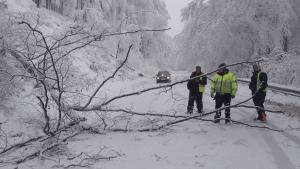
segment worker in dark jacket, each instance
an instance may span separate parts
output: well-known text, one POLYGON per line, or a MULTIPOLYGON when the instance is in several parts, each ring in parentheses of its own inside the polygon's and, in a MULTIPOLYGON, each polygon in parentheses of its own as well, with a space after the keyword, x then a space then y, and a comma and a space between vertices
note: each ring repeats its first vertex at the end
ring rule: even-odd
POLYGON ((251 90, 253 97, 253 101, 255 106, 260 107, 258 108, 257 109, 258 117, 255 119, 257 120, 264 121, 268 120, 266 118, 266 114, 264 110, 264 105, 266 94, 267 89, 268 85, 268 78, 266 73, 261 71, 261 67, 257 64, 256 64, 254 65, 253 66, 253 74, 251 78, 251 81, 249 85, 249 89, 251 90))
POLYGON ((202 76, 203 74, 200 66, 196 66, 196 71, 192 73, 190 77, 191 79, 187 84, 187 88, 189 89, 189 97, 187 111, 190 115, 191 114, 193 113, 194 103, 196 101, 198 112, 198 113, 202 114, 203 112, 203 104, 202 97, 203 99, 203 94, 205 91, 205 86, 207 83, 207 78, 206 76, 202 76), (192 79, 193 77, 195 79, 192 79), (197 77, 200 76, 201 76, 201 77, 197 77))

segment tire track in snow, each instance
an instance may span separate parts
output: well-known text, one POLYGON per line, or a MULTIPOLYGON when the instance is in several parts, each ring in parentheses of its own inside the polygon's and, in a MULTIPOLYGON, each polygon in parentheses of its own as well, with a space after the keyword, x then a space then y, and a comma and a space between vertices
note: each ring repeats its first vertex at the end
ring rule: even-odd
MULTIPOLYGON (((287 132, 284 131, 279 133, 284 136, 289 139, 289 140, 294 142, 296 144, 300 146, 300 139, 298 137, 291 134, 287 132)), ((269 121, 266 123, 270 128, 272 128, 278 130, 283 130, 281 129, 269 121)), ((237 109, 247 114, 251 114, 250 113, 246 111, 241 108, 239 108, 237 109)))
MULTIPOLYGON (((296 144, 300 146, 300 139, 297 137, 291 134, 284 131, 285 132, 280 132, 281 134, 287 138, 292 141, 296 144)), ((279 127, 268 121, 267 125, 272 128, 276 129, 277 130, 283 130, 279 128, 279 127)), ((236 108, 239 110, 245 113, 246 114, 250 114, 250 112, 246 111, 242 108, 236 108)), ((241 101, 240 99, 239 101, 241 101)), ((267 103, 266 104, 267 106, 267 103)))
MULTIPOLYGON (((281 132, 281 134, 287 138, 300 146, 300 139, 298 137, 288 133, 284 131, 285 132, 281 132)), ((280 128, 273 124, 269 122, 267 124, 272 128, 279 130, 282 130, 280 128)))
POLYGON ((287 156, 285 152, 282 149, 278 143, 275 139, 274 136, 269 132, 271 131, 260 131, 263 137, 270 149, 275 162, 278 167, 278 169, 296 169, 293 164, 287 156))
MULTIPOLYGON (((296 169, 294 165, 288 157, 287 155, 276 140, 274 136, 273 137, 272 132, 265 130, 258 130, 258 134, 262 136, 261 138, 265 141, 268 146, 267 148, 271 151, 270 157, 274 159, 274 163, 277 167, 279 169, 296 169)), ((182 87, 175 88, 175 93, 183 97, 187 98, 188 92, 186 90, 184 85, 180 86, 182 87)), ((288 133, 284 132, 280 133, 283 135, 294 142, 298 144, 300 144, 300 140, 296 137, 293 136, 288 133)), ((244 116, 250 115, 250 112, 246 111, 243 109, 237 109, 240 111, 245 113, 239 115, 242 115, 244 120, 246 117, 244 116)), ((203 101, 207 103, 210 106, 214 105, 213 101, 207 99, 203 99, 203 101)), ((272 124, 271 125, 268 121, 268 124, 270 127, 278 129, 279 128, 272 124)), ((141 82, 142 85, 145 82, 141 82)), ((250 120, 253 117, 249 117, 250 120)), ((207 92, 205 95, 207 96, 207 92)), ((266 155, 268 155, 267 153, 266 151, 266 155)))
MULTIPOLYGON (((274 159, 276 166, 277 164, 278 169, 296 169, 294 165, 283 150, 270 131, 260 130, 259 131, 259 135, 260 133, 271 151, 273 159, 274 159)), ((286 132, 281 132, 281 134, 294 142, 300 145, 300 139, 286 132)), ((279 129, 279 128, 271 123, 268 122, 269 127, 271 127, 275 129, 279 129)), ((244 112, 244 114, 249 114, 251 113, 240 108, 237 110, 244 112)), ((253 118, 251 117, 250 117, 248 118, 253 118)), ((243 118, 245 117, 244 115, 243 118)))
MULTIPOLYGON (((282 149, 279 144, 271 133, 270 131, 266 131, 260 130, 260 133, 271 151, 275 162, 278 167, 278 169, 296 169, 294 165, 287 156, 285 152, 282 149)), ((277 129, 279 128, 272 124, 271 125, 268 121, 269 128, 270 127, 277 129)), ((249 114, 250 113, 242 109, 239 110, 242 111, 247 114, 249 114)), ((281 132, 282 135, 286 136, 286 135, 282 133, 286 133, 285 132, 281 132)), ((287 137, 290 139, 290 136, 287 137)))

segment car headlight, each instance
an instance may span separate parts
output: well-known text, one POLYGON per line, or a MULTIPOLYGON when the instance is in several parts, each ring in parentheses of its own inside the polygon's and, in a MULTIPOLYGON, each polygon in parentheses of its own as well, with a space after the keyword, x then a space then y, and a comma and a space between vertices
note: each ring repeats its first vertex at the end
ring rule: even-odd
POLYGON ((170 79, 170 77, 167 77, 167 79, 170 79))

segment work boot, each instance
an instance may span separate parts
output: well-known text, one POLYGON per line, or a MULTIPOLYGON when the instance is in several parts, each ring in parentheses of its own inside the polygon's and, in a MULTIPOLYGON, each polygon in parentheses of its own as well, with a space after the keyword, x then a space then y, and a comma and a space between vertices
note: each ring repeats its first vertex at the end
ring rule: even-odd
POLYGON ((263 112, 261 116, 261 117, 260 121, 265 122, 267 121, 267 117, 265 112, 263 112))
POLYGON ((219 112, 217 112, 214 117, 215 121, 214 119, 214 123, 220 123, 220 121, 221 113, 219 112))
POLYGON ((203 110, 198 111, 199 114, 202 115, 203 114, 203 110))
POLYGON ((192 114, 193 112, 193 107, 189 107, 189 105, 187 109, 187 114, 192 114))
POLYGON ((262 113, 258 112, 258 116, 253 120, 255 121, 259 121, 257 120, 261 121, 262 119, 262 113))
POLYGON ((225 116, 225 124, 227 124, 227 123, 231 122, 231 118, 229 113, 226 113, 225 116))

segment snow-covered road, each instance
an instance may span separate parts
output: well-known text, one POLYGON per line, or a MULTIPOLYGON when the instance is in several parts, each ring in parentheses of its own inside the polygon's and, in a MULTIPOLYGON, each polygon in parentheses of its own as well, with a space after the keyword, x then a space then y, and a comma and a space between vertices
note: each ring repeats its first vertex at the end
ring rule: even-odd
MULTIPOLYGON (((171 127, 167 130, 156 132, 107 133, 104 135, 81 135, 67 145, 75 155, 84 152, 88 154, 98 154, 101 150, 101 155, 106 156, 117 156, 117 158, 109 161, 104 161, 92 166, 92 168, 111 169, 193 169, 199 168, 218 169, 295 169, 300 168, 300 122, 298 118, 280 114, 268 114, 268 120, 267 124, 263 124, 252 120, 256 115, 254 110, 242 108, 232 109, 232 119, 255 125, 266 125, 275 129, 283 130, 283 132, 278 132, 262 129, 252 128, 235 124, 225 125, 224 122, 217 124, 195 120, 191 120, 171 127)), ((186 84, 181 84, 173 88, 172 92, 154 91, 141 95, 123 99, 113 103, 120 108, 129 108, 139 112, 166 113, 175 111, 180 115, 185 115, 188 92, 186 88, 186 84)), ((156 84, 154 79, 150 77, 144 77, 139 80, 108 85, 110 89, 106 97, 114 96, 123 93, 155 86, 161 84, 156 84)), ((285 104, 293 104, 298 102, 297 98, 291 98, 288 96, 270 93, 267 100, 271 103, 266 106, 270 109, 281 109, 274 102, 284 101, 285 104)), ((237 103, 250 97, 250 93, 247 86, 240 84, 237 96, 233 103, 237 103)), ((206 113, 214 109, 214 101, 209 97, 209 86, 203 99, 206 113)), ((177 81, 188 77, 188 74, 181 72, 173 72, 173 81, 177 81)), ((205 118, 212 119, 213 115, 205 118)))

